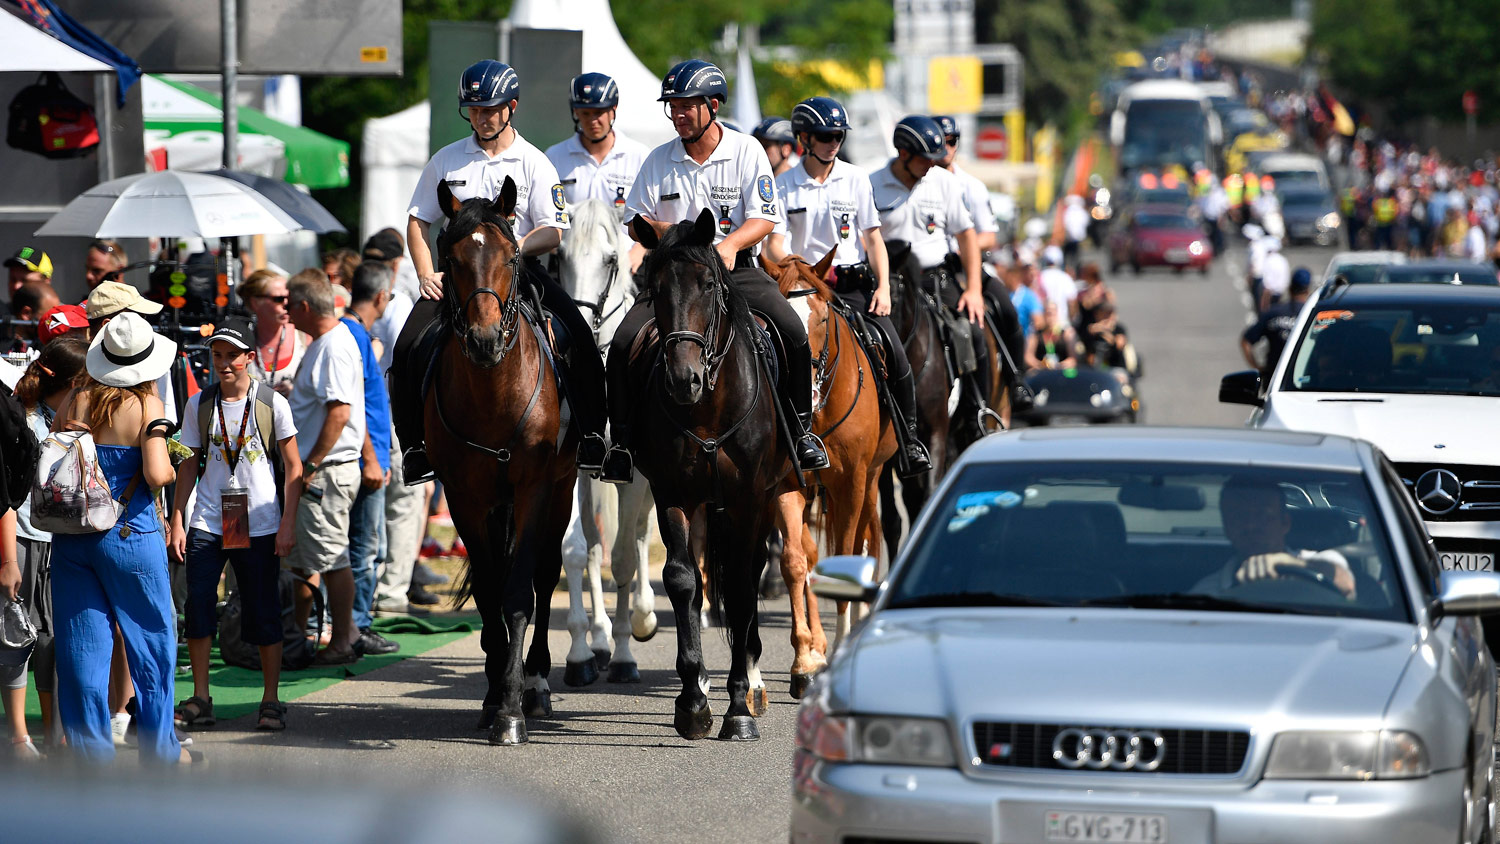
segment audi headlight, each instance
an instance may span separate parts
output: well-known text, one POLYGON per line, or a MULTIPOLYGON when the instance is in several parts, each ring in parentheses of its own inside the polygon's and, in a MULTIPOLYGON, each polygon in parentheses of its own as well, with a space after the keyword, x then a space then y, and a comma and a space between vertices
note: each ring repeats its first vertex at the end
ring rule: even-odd
POLYGON ((1431 770, 1425 746, 1417 735, 1406 731, 1307 731, 1280 733, 1274 740, 1265 773, 1266 779, 1402 779, 1426 776, 1431 770))
POLYGON ((1319 219, 1318 223, 1321 229, 1333 229, 1338 228, 1341 224, 1340 215, 1336 212, 1330 212, 1319 219))
POLYGON ((877 764, 917 765, 951 767, 956 766, 956 758, 945 722, 929 719, 878 717, 857 717, 852 719, 855 737, 854 746, 859 761, 877 764))
POLYGON ((1204 244, 1200 241, 1192 241, 1187 248, 1189 253, 1194 256, 1199 256, 1203 254, 1205 250, 1204 244))

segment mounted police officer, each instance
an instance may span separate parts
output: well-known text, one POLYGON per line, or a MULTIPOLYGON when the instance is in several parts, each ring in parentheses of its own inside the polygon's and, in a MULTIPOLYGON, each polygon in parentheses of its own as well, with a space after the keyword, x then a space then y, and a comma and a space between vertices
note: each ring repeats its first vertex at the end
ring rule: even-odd
POLYGON ((583 341, 591 335, 589 325, 566 292, 547 275, 537 257, 555 249, 569 224, 565 193, 551 161, 512 126, 520 94, 520 81, 515 69, 493 59, 477 62, 464 71, 459 83, 459 107, 473 129, 471 136, 441 148, 424 168, 409 207, 408 242, 423 298, 413 309, 397 341, 393 359, 393 415, 397 434, 405 451, 405 479, 412 484, 432 475, 423 446, 424 402, 421 387, 429 360, 436 354, 444 272, 435 265, 430 246, 430 227, 446 214, 438 203, 438 185, 444 182, 456 200, 497 198, 508 176, 518 189, 513 224, 522 258, 522 277, 539 293, 543 306, 559 320, 573 339, 569 363, 558 357, 569 384, 568 398, 583 435, 578 452, 579 467, 597 470, 604 457, 603 365, 592 343, 583 341))
POLYGON ((795 135, 791 122, 783 117, 772 116, 762 120, 753 128, 750 134, 760 143, 766 154, 771 165, 773 176, 779 177, 794 167, 797 162, 795 135))
MULTIPOLYGON (((656 148, 648 156, 627 199, 627 214, 663 233, 679 221, 694 219, 706 208, 718 217, 716 249, 729 271, 731 281, 753 309, 774 325, 787 354, 782 379, 782 405, 794 432, 796 458, 804 471, 825 468, 829 462, 822 443, 810 430, 812 412, 811 357, 804 325, 772 280, 756 264, 759 246, 781 218, 769 161, 759 145, 748 136, 724 128, 715 117, 728 96, 726 79, 718 66, 691 59, 674 66, 664 78, 660 97, 679 137, 656 148)), ((653 314, 649 302, 638 300, 617 330, 611 344, 609 401, 613 443, 600 478, 615 483, 628 483, 634 472, 628 448, 633 434, 628 423, 628 356, 634 339, 653 314)))
POLYGON ((868 173, 836 157, 850 128, 846 110, 834 99, 820 96, 806 99, 793 108, 790 124, 804 151, 800 164, 777 178, 778 194, 784 204, 785 221, 767 240, 768 257, 778 262, 789 254, 797 254, 814 263, 834 251, 835 293, 876 329, 888 366, 888 393, 900 418, 896 428, 902 446, 897 458, 903 477, 931 471, 930 457, 916 432, 917 413, 912 371, 900 337, 890 319, 891 305, 888 259, 868 173))
MULTIPOLYGON (((616 81, 603 73, 583 73, 571 81, 569 103, 576 131, 574 135, 548 148, 546 155, 557 170, 569 207, 590 199, 602 200, 614 208, 623 225, 626 201, 642 163, 649 151, 645 145, 627 137, 615 128, 619 91, 616 81)), ((630 268, 633 273, 639 266, 646 250, 638 244, 633 244, 630 253, 630 268)))

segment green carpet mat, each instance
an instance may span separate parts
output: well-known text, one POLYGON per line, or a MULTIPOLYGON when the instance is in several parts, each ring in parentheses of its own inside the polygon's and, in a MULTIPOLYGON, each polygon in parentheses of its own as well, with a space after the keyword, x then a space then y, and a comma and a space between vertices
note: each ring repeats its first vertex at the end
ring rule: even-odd
MULTIPOLYGON (((429 618, 404 617, 375 619, 372 626, 375 631, 402 646, 395 654, 366 656, 350 666, 312 667, 297 671, 282 671, 279 686, 280 700, 288 702, 332 686, 350 677, 364 674, 461 639, 481 626, 477 614, 429 618)), ((210 682, 216 718, 221 721, 255 713, 262 696, 262 677, 260 672, 227 665, 220 660, 218 649, 214 647, 211 654, 210 682)), ((34 735, 41 735, 40 708, 34 684, 28 683, 27 718, 34 735)), ((193 694, 190 674, 181 673, 176 676, 176 701, 181 702, 193 694)), ((189 663, 184 645, 179 651, 179 663, 184 666, 189 663)))

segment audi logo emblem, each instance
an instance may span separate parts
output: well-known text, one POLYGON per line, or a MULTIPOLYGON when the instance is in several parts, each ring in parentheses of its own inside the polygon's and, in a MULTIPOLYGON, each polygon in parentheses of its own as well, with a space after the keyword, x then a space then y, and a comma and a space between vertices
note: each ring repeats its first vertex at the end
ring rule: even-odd
POLYGON ((1061 731, 1052 742, 1052 755, 1055 762, 1063 767, 1076 770, 1081 769, 1151 772, 1159 768, 1165 759, 1166 751, 1164 739, 1157 731, 1141 730, 1082 728, 1069 728, 1061 731))

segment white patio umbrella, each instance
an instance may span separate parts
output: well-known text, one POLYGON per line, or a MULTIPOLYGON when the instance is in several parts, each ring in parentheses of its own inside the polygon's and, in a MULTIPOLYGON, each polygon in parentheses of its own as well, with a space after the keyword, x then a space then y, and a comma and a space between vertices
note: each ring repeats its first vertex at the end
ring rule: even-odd
POLYGON ((37 237, 64 236, 115 238, 143 238, 159 236, 217 238, 264 234, 283 234, 303 229, 301 225, 270 201, 244 184, 222 177, 200 173, 167 171, 129 176, 99 184, 75 198, 34 233, 37 237))

